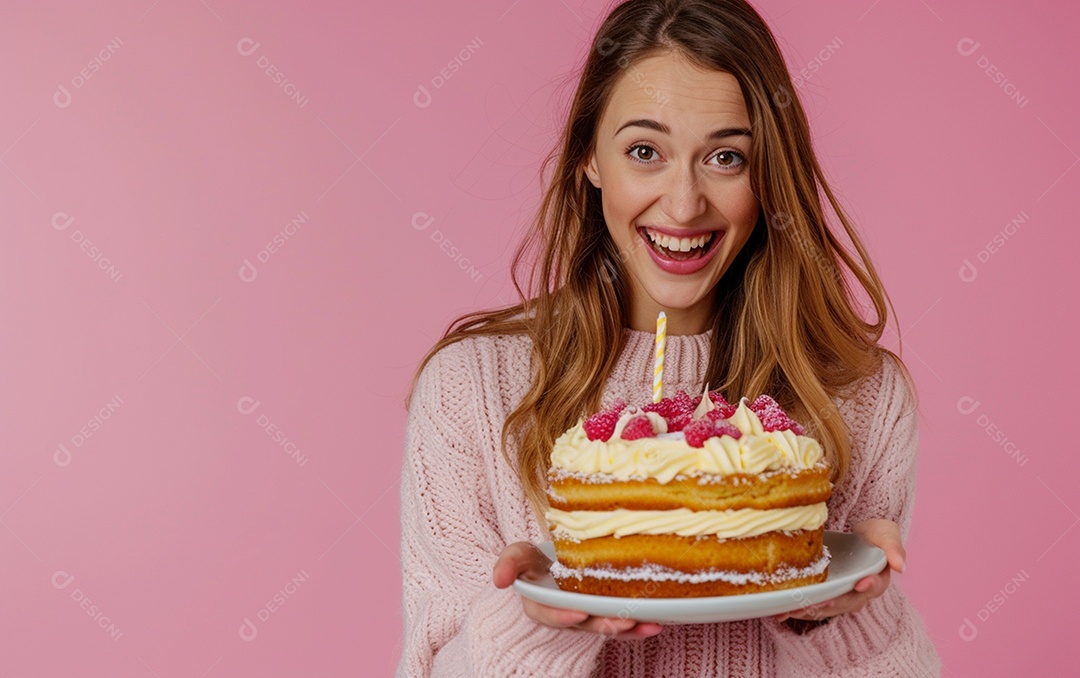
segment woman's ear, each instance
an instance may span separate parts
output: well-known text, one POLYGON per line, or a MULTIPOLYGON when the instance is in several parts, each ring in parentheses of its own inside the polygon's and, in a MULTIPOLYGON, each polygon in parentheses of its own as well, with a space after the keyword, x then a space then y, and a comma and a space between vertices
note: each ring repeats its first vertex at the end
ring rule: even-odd
POLYGON ((595 153, 591 153, 585 166, 584 170, 589 180, 595 188, 599 189, 601 188, 600 177, 595 158, 595 153))

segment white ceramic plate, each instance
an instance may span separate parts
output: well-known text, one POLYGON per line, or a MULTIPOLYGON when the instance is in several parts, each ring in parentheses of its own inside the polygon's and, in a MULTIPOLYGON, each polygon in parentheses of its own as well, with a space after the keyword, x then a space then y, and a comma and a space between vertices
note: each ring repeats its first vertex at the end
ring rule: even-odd
MULTIPOLYGON (((627 617, 641 621, 681 624, 725 622, 771 616, 828 600, 850 591, 861 578, 881 571, 887 562, 883 550, 865 543, 858 535, 826 531, 823 540, 832 555, 826 582, 790 589, 741 595, 693 598, 628 598, 583 594, 561 590, 550 576, 534 582, 518 579, 513 586, 522 596, 550 606, 583 611, 592 615, 614 617, 627 617)), ((552 542, 544 542, 538 546, 549 558, 554 559, 554 548, 552 542)))

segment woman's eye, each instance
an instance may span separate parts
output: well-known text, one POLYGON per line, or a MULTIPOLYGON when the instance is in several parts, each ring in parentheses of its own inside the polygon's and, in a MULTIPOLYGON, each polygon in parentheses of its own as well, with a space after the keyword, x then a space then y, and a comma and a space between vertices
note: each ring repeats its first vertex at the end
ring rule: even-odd
POLYGON ((651 147, 639 144, 631 147, 630 150, 631 155, 634 159, 646 162, 653 160, 656 154, 655 150, 651 147))
POLYGON ((733 151, 720 151, 712 157, 717 160, 717 165, 724 168, 740 168, 746 161, 740 153, 733 151))

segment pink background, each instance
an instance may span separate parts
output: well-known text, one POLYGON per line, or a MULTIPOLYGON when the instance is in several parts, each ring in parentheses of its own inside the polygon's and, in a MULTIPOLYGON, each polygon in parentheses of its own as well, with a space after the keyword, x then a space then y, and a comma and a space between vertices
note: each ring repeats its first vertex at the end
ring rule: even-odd
MULTIPOLYGON (((6 3, 0 19, 0 186, 4 215, 1 271, 4 468, 0 476, 1 674, 8 676, 388 676, 397 661, 401 631, 397 500, 406 389, 418 360, 456 314, 509 302, 508 259, 538 201, 537 165, 552 143, 577 65, 608 3, 596 1, 318 3, 134 2, 6 3)), ((1074 404, 1078 168, 1076 9, 1070 3, 890 2, 812 3, 762 0, 757 4, 778 35, 794 74, 807 69, 801 89, 826 171, 862 231, 896 304, 906 358, 921 388, 923 422, 918 497, 907 574, 894 579, 922 611, 950 676, 1054 674, 1074 670, 1080 494, 1067 405, 1074 404)))

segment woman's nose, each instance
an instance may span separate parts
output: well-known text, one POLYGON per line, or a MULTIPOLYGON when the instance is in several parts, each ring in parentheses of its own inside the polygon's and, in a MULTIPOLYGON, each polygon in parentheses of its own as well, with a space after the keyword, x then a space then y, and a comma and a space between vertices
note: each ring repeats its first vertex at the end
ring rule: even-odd
POLYGON ((686 167, 672 168, 661 206, 663 210, 674 223, 689 223, 704 213, 707 208, 706 199, 700 184, 700 177, 692 168, 686 167))

